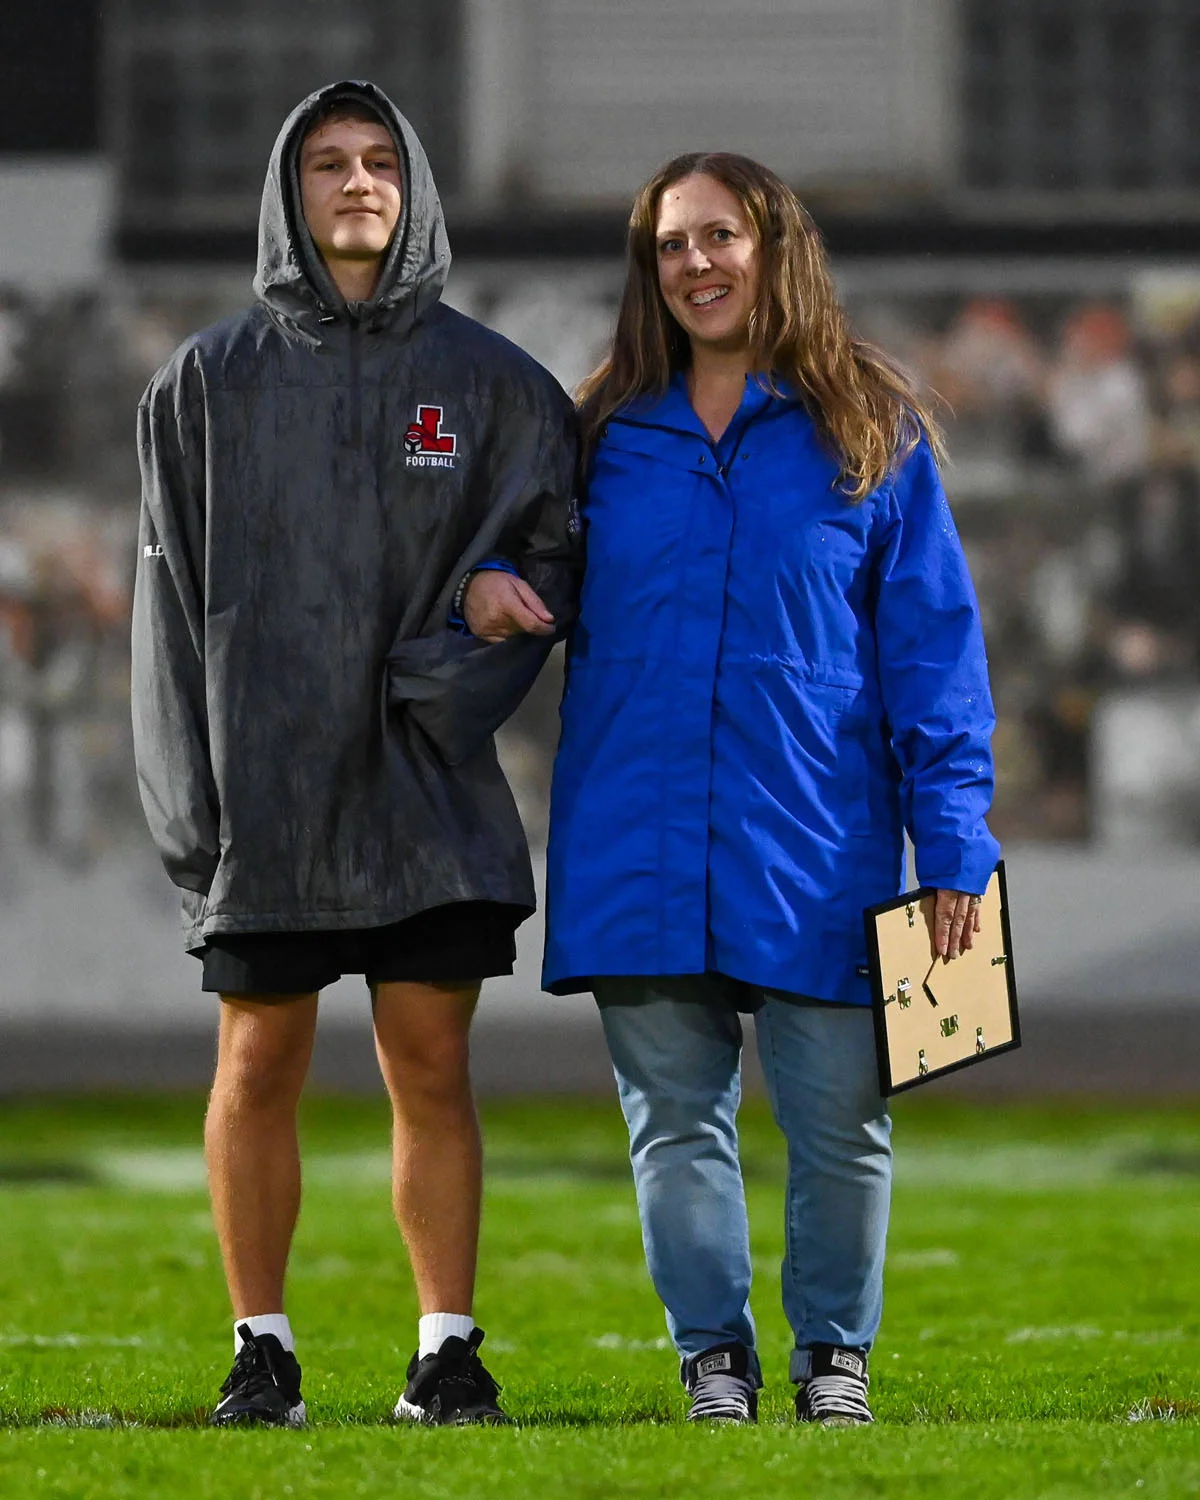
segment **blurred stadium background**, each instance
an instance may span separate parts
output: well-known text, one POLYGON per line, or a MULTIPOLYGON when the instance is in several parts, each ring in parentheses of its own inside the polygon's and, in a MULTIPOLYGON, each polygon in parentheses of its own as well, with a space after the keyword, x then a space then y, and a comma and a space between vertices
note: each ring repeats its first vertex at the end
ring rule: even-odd
MULTIPOLYGON (((636 186, 679 149, 732 148, 763 158, 799 188, 824 230, 856 326, 906 361, 952 405, 947 483, 985 612, 998 713, 995 830, 1006 843, 1027 1047, 955 1085, 972 1094, 1062 1091, 1195 1095, 1200 1051, 1200 383, 1200 0, 394 0, 40 0, 0 16, 0 1094, 39 1088, 203 1085, 209 1070, 213 1013, 178 939, 175 900, 143 831, 130 762, 127 629, 138 500, 133 411, 147 378, 183 336, 248 300, 258 199, 269 148, 286 111, 311 88, 340 76, 370 76, 391 93, 423 132, 447 207, 455 256, 449 298, 524 346, 570 387, 597 359, 615 312, 626 209, 636 186)), ((486 991, 475 1051, 481 1087, 497 1091, 604 1087, 607 1072, 589 1000, 553 1001, 538 992, 539 927, 529 923, 517 976, 486 991)), ((543 834, 558 688, 548 671, 502 745, 535 845, 543 834)), ((370 1086, 374 1071, 361 984, 343 982, 324 1003, 316 1077, 330 1086, 370 1086)))

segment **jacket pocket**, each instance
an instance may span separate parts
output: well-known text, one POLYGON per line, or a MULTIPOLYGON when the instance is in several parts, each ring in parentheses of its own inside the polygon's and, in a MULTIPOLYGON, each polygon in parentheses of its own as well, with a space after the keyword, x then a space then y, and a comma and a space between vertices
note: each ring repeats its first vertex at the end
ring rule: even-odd
POLYGON ((520 635, 492 645, 448 630, 435 635, 397 641, 387 655, 384 688, 385 711, 398 709, 407 713, 434 745, 445 764, 456 767, 487 746, 496 730, 515 710, 528 691, 551 650, 554 638, 520 635))
POLYGON ((758 675, 764 698, 770 702, 769 722, 775 746, 762 770, 767 779, 779 778, 778 796, 785 807, 795 798, 807 823, 834 843, 871 834, 874 828, 870 743, 873 721, 861 678, 850 670, 779 660, 761 663, 758 675), (769 759, 778 757, 778 767, 772 770, 769 759))

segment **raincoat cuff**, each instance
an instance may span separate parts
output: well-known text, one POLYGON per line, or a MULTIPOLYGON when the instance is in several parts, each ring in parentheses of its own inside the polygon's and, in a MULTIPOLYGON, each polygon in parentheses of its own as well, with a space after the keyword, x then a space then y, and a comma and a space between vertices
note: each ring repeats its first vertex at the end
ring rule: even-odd
POLYGON ((453 595, 448 616, 448 624, 450 628, 465 636, 473 636, 462 613, 462 609, 468 584, 475 574, 482 571, 503 571, 515 576, 519 576, 517 567, 505 558, 487 558, 472 567, 464 574, 453 595))
POLYGON ((986 829, 974 838, 949 850, 943 847, 922 851, 918 845, 916 862, 918 882, 925 888, 951 890, 972 894, 984 894, 1000 857, 1000 845, 986 829))

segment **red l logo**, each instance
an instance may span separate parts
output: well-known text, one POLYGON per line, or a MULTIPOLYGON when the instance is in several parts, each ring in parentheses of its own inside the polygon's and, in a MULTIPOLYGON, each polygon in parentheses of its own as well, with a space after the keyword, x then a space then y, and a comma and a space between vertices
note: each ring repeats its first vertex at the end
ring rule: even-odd
POLYGON ((439 406, 419 406, 416 421, 407 428, 404 438, 405 449, 409 454, 432 453, 453 455, 456 451, 456 434, 442 433, 443 408, 439 406))

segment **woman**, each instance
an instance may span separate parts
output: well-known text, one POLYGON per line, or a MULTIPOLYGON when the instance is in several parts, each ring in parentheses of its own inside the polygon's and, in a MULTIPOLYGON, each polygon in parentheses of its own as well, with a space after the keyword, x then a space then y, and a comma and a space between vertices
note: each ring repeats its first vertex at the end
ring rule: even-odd
POLYGON ((796 1340, 791 1366, 798 1418, 843 1424, 869 1422, 867 1357, 878 1328, 891 1170, 889 1114, 878 1091, 861 910, 902 890, 906 825, 922 883, 937 888, 936 946, 949 959, 973 941, 972 899, 984 891, 1000 852, 984 821, 993 782, 989 746, 993 719, 977 605, 937 472, 938 432, 915 392, 879 353, 849 335, 814 227, 790 190, 767 169, 739 155, 684 155, 665 166, 638 195, 630 222, 628 275, 611 354, 582 387, 581 412, 590 455, 583 509, 588 556, 580 617, 572 637, 552 802, 545 987, 558 994, 591 989, 599 1002, 626 1118, 648 1265, 678 1351, 692 1419, 754 1421, 761 1376, 749 1303, 751 1264, 735 1120, 739 1097, 741 1011, 751 1011, 774 1115, 789 1144, 783 1303, 796 1340))

